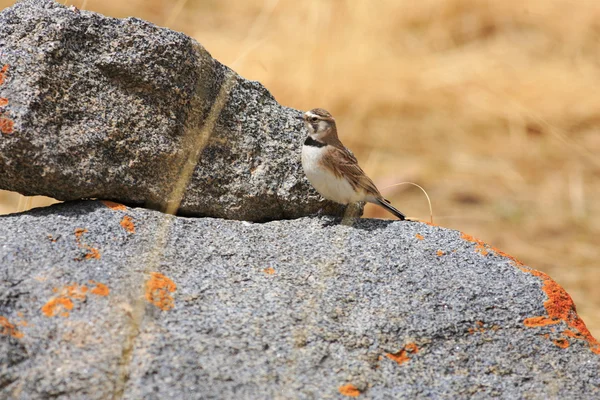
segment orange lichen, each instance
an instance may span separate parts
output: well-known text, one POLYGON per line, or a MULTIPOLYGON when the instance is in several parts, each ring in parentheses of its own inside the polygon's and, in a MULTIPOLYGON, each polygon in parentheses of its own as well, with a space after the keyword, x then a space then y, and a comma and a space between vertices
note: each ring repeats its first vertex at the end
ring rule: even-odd
MULTIPOLYGON (((14 131, 14 121, 5 114, 0 116, 0 132, 6 134, 12 134, 14 131)), ((0 86, 3 85, 6 79, 6 74, 9 68, 9 64, 5 64, 0 71, 0 86)), ((9 101, 7 98, 0 97, 0 107, 4 107, 8 105, 9 101)))
POLYGON ((476 250, 492 251, 497 255, 508 259, 523 272, 529 273, 541 279, 543 284, 542 289, 547 294, 548 300, 544 302, 544 306, 548 315, 528 318, 524 320, 524 324, 528 327, 540 327, 557 324, 563 320, 573 331, 569 330, 569 335, 575 335, 579 338, 588 342, 591 351, 600 355, 600 343, 591 334, 583 321, 576 312, 576 307, 568 293, 557 283, 545 273, 525 267, 523 263, 514 257, 469 235, 462 233, 461 237, 466 240, 476 243, 476 250))
POLYGON ((542 289, 546 294, 549 299, 543 303, 548 315, 528 318, 524 320, 524 325, 528 327, 540 327, 558 324, 563 320, 571 330, 565 330, 562 334, 566 336, 573 337, 587 341, 591 351, 600 355, 600 343, 591 334, 583 321, 576 312, 576 307, 569 294, 556 282, 545 273, 525 267, 523 263, 514 257, 469 235, 462 233, 461 237, 466 240, 476 243, 476 251, 483 249, 485 251, 491 251, 497 255, 508 259, 522 271, 540 278, 543 284, 542 289))
POLYGON ((96 259, 100 259, 101 257, 99 250, 95 248, 90 247, 86 247, 89 252, 84 255, 85 259, 92 259, 92 258, 96 259))
POLYGON ((419 240, 424 240, 424 237, 420 234, 418 233, 414 236, 419 240))
POLYGON ((0 85, 4 84, 6 77, 6 73, 8 70, 10 65, 6 64, 0 70, 0 85))
POLYGON ((127 207, 122 204, 106 200, 103 200, 102 203, 109 208, 115 210, 122 211, 126 211, 127 209, 127 207))
POLYGON ((490 245, 490 249, 497 255, 505 258, 511 260, 512 264, 518 267, 525 265, 521 262, 521 261, 514 257, 490 245))
POLYGON ((164 275, 157 272, 152 272, 151 277, 146 284, 146 290, 145 297, 147 301, 153 304, 160 309, 164 311, 171 310, 174 306, 174 298, 168 294, 176 291, 176 284, 164 275))
POLYGON ((360 390, 357 388, 352 384, 348 383, 348 384, 342 386, 338 388, 339 391, 342 395, 350 397, 358 397, 360 394, 360 390))
POLYGON ((0 132, 4 133, 5 134, 12 134, 14 131, 14 121, 9 118, 2 116, 0 116, 0 132))
POLYGON ((413 354, 417 354, 418 352, 418 346, 414 343, 408 343, 405 347, 406 350, 413 354))
POLYGON ((547 275, 538 271, 532 270, 528 272, 535 276, 542 278, 543 284, 543 288, 542 288, 548 297, 548 300, 544 304, 548 314, 551 318, 567 320, 572 319, 574 323, 578 316, 572 315, 575 311, 575 306, 569 294, 556 282, 547 275))
POLYGON ((263 269, 263 272, 270 275, 275 274, 275 272, 276 272, 274 268, 270 267, 263 269))
POLYGON ((120 223, 121 226, 128 232, 133 234, 134 232, 135 234, 135 226, 131 217, 129 216, 124 216, 120 223))
POLYGON ((540 316, 538 317, 534 317, 528 318, 524 320, 524 325, 528 327, 539 327, 556 324, 560 322, 560 320, 540 316))
POLYGON ((84 228, 76 228, 75 231, 75 235, 77 239, 80 239, 83 234, 88 232, 88 230, 84 228))
POLYGON ((564 349, 569 347, 569 343, 567 339, 561 338, 559 339, 557 339, 553 340, 553 342, 556 346, 564 349))
POLYGON ((410 357, 408 357, 408 353, 414 354, 418 354, 418 346, 414 343, 409 343, 402 348, 402 349, 395 353, 386 353, 387 357, 401 365, 402 364, 410 360, 410 357))
POLYGON ((508 259, 516 266, 523 266, 524 264, 520 261, 514 257, 476 238, 461 231, 461 238, 468 241, 475 243, 476 245, 475 251, 480 253, 485 256, 491 252, 497 255, 508 259))
MULTIPOLYGON (((48 317, 52 317, 60 314, 61 316, 66 317, 70 316, 69 312, 74 308, 73 300, 84 301, 87 299, 88 287, 84 285, 79 285, 74 283, 60 288, 53 288, 51 292, 59 294, 56 296, 49 300, 42 308, 42 312, 48 317)), ((104 296, 108 295, 109 291, 107 285, 92 281, 88 281, 96 286, 90 292, 95 295, 104 296)))
MULTIPOLYGON (((98 249, 92 247, 85 243, 82 243, 81 239, 84 233, 88 233, 88 230, 84 228, 76 228, 75 231, 76 242, 78 247, 87 250, 83 257, 85 259, 100 259, 101 255, 98 249)), ((83 258, 75 258, 76 261, 81 261, 83 258)))
MULTIPOLYGON (((73 309, 73 303, 71 299, 67 297, 62 296, 50 299, 42 308, 42 312, 48 317, 52 317, 58 314, 62 310, 69 310, 69 311, 73 309)), ((64 317, 68 317, 69 315, 68 311, 65 311, 60 314, 64 317)))
POLYGON ((419 220, 419 222, 423 223, 430 226, 437 227, 440 225, 436 224, 431 221, 429 221, 419 220))
POLYGON ((472 236, 465 233, 461 233, 461 238, 468 241, 472 242, 476 244, 475 251, 478 252, 484 256, 488 255, 489 253, 488 249, 492 247, 488 245, 484 242, 480 240, 475 238, 472 236))
POLYGON ((470 328, 468 329, 468 333, 472 335, 473 334, 476 332, 484 333, 485 332, 484 323, 483 321, 476 321, 476 323, 475 323, 477 327, 475 328, 470 328))
POLYGON ((95 285, 94 289, 93 287, 90 292, 95 295, 102 296, 108 296, 110 292, 109 288, 104 284, 90 280, 88 284, 95 285))
POLYGON ((441 250, 437 250, 436 254, 440 257, 444 255, 444 252, 441 250))
POLYGON ((580 336, 580 334, 574 332, 568 329, 562 332, 564 333, 561 333, 565 336, 573 338, 579 338, 580 336))
POLYGON ((83 285, 79 286, 77 284, 74 284, 66 286, 62 289, 61 293, 66 293, 66 296, 72 299, 81 300, 85 300, 86 298, 86 294, 88 289, 87 286, 83 285))
POLYGON ((9 322, 9 321, 6 317, 0 316, 0 328, 2 328, 2 330, 0 330, 0 334, 4 335, 11 336, 18 339, 23 338, 24 334, 21 332, 17 330, 15 325, 9 322))
POLYGON ((529 273, 541 279, 543 284, 542 289, 546 294, 548 298, 544 303, 545 308, 548 316, 535 317, 526 319, 523 324, 530 327, 543 325, 531 325, 531 320, 544 321, 555 321, 554 324, 564 321, 570 329, 563 331, 564 335, 581 339, 587 341, 591 351, 600 355, 600 343, 591 334, 583 321, 576 312, 576 307, 569 294, 556 282, 546 274, 542 272, 524 267, 519 267, 523 271, 529 273))
POLYGON ((401 365, 402 364, 410 360, 405 350, 403 349, 396 353, 386 353, 386 356, 401 365))

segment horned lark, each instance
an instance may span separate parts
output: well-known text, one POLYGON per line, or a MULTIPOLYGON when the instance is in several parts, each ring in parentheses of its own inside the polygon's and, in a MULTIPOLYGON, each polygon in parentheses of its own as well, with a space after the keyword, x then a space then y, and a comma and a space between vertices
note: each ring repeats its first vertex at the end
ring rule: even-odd
POLYGON ((362 201, 379 205, 386 209, 401 220, 405 220, 405 215, 391 205, 389 201, 384 199, 372 181, 359 166, 356 158, 342 143, 338 137, 335 120, 327 110, 316 108, 305 113, 302 118, 309 132, 302 149, 302 166, 309 181, 322 196, 337 203, 346 204, 362 201))

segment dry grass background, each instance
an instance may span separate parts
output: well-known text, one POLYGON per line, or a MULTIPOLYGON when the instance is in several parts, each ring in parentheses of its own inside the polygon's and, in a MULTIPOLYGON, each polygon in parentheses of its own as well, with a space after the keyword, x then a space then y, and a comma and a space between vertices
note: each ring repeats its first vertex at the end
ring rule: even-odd
MULTIPOLYGON (((199 40, 213 56, 245 77, 262 82, 282 104, 301 109, 328 108, 336 118, 343 141, 356 153, 363 167, 381 188, 409 180, 423 185, 433 200, 435 223, 477 236, 552 276, 568 290, 591 331, 600 337, 600 238, 600 36, 600 3, 596 0, 419 0, 330 0, 170 0, 62 0, 67 4, 117 17, 135 16, 185 33, 199 40)), ((412 216, 428 219, 428 207, 422 192, 409 185, 381 190, 401 210, 412 216)), ((45 198, 25 199, 14 193, 0 192, 0 212, 6 213, 46 204, 45 198)), ((367 217, 388 217, 383 211, 367 207, 367 217)), ((14 1, 0 0, 1 9, 14 1)))

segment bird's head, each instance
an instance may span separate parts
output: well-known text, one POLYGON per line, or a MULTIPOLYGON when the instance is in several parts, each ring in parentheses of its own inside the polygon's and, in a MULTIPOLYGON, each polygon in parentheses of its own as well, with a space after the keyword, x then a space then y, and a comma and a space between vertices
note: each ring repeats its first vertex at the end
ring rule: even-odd
POLYGON ((336 129, 335 120, 329 112, 323 109, 316 108, 304 113, 302 119, 303 119, 311 137, 316 140, 318 140, 330 134, 335 133, 336 129))

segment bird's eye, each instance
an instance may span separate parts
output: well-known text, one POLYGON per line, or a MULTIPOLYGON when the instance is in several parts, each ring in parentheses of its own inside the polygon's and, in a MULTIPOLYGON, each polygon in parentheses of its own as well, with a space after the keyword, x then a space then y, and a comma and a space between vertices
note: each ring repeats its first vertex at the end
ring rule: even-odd
POLYGON ((316 117, 312 117, 311 120, 313 122, 317 122, 318 120, 318 118, 316 117))

